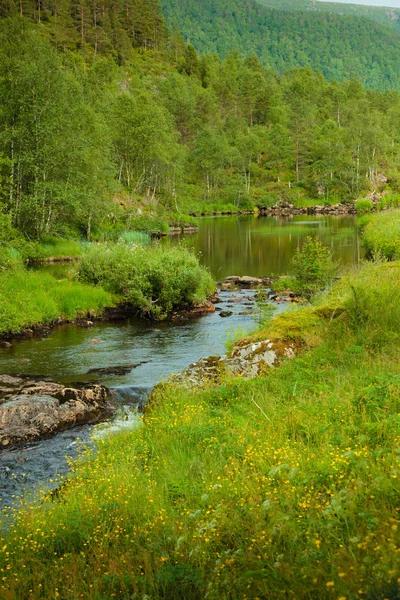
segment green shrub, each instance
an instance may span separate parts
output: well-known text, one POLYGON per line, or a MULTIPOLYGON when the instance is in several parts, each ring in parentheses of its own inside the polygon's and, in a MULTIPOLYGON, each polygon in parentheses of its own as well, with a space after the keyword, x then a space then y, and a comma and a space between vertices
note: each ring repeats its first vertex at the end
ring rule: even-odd
POLYGON ((143 232, 153 237, 157 237, 161 235, 167 234, 169 229, 168 223, 161 217, 157 216, 150 216, 144 215, 133 218, 130 223, 130 229, 136 231, 143 232))
POLYGON ((124 244, 117 245, 100 245, 92 247, 83 257, 79 267, 79 276, 82 281, 93 284, 100 284, 106 289, 122 297, 143 313, 156 318, 163 318, 174 309, 184 306, 189 306, 204 299, 215 288, 211 276, 199 263, 195 255, 181 247, 164 249, 159 246, 146 248, 138 247, 130 247, 124 244))
POLYGON ((369 253, 373 255, 380 255, 385 257, 389 260, 393 260, 400 257, 400 211, 396 210, 391 210, 373 216, 366 225, 363 232, 363 241, 369 253))
POLYGON ((396 193, 398 194, 388 194, 382 197, 378 205, 378 210, 383 210, 387 208, 395 208, 400 207, 400 194, 396 193))
POLYGON ((373 208, 373 203, 371 199, 367 198, 360 198, 356 200, 355 205, 357 212, 361 213, 370 212, 373 208))
POLYGON ((323 290, 332 280, 337 271, 338 265, 333 261, 331 251, 318 240, 308 236, 305 241, 301 250, 298 249, 292 260, 293 269, 296 280, 296 291, 306 298, 309 298, 319 291, 323 290))
POLYGON ((198 221, 195 217, 188 215, 181 214, 175 213, 176 214, 171 214, 167 216, 168 224, 173 227, 198 227, 198 221))

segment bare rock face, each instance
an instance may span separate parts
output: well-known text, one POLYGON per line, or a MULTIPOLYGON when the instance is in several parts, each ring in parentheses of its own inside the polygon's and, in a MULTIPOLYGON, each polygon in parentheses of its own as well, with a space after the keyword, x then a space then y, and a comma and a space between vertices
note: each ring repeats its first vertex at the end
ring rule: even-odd
POLYGON ((98 422, 108 416, 114 408, 108 389, 99 385, 94 385, 89 388, 77 388, 67 387, 51 381, 37 381, 18 377, 0 376, 0 448, 8 448, 15 445, 52 436, 59 431, 70 428, 78 424, 98 422))
POLYGON ((204 358, 197 362, 190 365, 180 373, 174 374, 167 380, 167 384, 175 384, 187 387, 196 387, 211 384, 219 384, 225 376, 238 376, 249 379, 257 377, 270 368, 275 367, 284 358, 293 358, 296 354, 298 349, 293 341, 272 340, 265 340, 257 342, 237 345, 229 356, 216 356, 204 358))

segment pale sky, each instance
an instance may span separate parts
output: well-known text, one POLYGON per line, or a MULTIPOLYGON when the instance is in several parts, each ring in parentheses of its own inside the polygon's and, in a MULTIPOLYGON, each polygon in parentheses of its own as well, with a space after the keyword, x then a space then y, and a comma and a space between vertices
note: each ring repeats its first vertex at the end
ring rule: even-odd
POLYGON ((400 0, 319 0, 322 1, 331 1, 339 3, 350 4, 356 4, 374 6, 387 7, 391 7, 400 8, 400 0))

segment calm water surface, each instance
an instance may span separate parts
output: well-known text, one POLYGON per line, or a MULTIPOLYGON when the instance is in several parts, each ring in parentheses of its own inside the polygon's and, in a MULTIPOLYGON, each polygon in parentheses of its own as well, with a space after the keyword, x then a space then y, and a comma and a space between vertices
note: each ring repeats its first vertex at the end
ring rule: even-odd
POLYGON ((182 243, 199 251, 202 263, 209 267, 215 279, 219 280, 231 275, 269 276, 290 273, 293 254, 307 236, 315 237, 331 248, 333 255, 344 265, 357 264, 364 255, 360 242, 354 216, 319 216, 297 215, 289 217, 258 217, 251 216, 207 217, 200 219, 199 233, 187 236, 174 236, 163 241, 167 244, 175 244, 182 243))
MULTIPOLYGON (((115 389, 122 406, 135 404, 140 396, 171 373, 181 370, 191 363, 205 356, 223 354, 226 340, 236 330, 249 331, 255 327, 254 291, 221 293, 223 301, 217 308, 234 312, 230 318, 220 318, 219 312, 188 323, 161 323, 132 319, 118 323, 100 323, 89 329, 73 326, 58 327, 49 336, 15 342, 11 349, 0 349, 0 373, 49 376, 63 383, 84 382, 98 382, 115 389), (88 374, 89 369, 132 365, 131 371, 124 376, 106 375, 101 377, 88 374)), ((166 244, 183 244, 193 247, 217 281, 231 275, 275 275, 290 272, 290 262, 294 252, 308 235, 316 236, 329 246, 343 265, 357 264, 363 255, 353 217, 308 217, 275 218, 245 216, 243 217, 201 218, 199 232, 191 236, 177 236, 162 241, 166 244)), ((74 456, 79 445, 76 441, 77 434, 84 441, 89 439, 90 427, 81 427, 50 439, 0 453, 0 504, 13 504, 12 495, 41 484, 48 485, 48 480, 67 471, 66 455, 74 456)), ((51 266, 55 276, 62 277, 67 267, 51 266)))

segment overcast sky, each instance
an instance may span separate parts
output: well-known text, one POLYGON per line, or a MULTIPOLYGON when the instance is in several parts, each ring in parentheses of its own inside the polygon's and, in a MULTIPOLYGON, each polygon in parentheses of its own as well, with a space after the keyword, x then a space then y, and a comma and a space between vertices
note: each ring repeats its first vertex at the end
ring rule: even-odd
POLYGON ((332 1, 340 3, 351 4, 357 4, 375 6, 393 7, 400 8, 400 0, 319 0, 322 1, 332 1))

